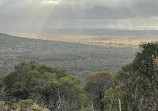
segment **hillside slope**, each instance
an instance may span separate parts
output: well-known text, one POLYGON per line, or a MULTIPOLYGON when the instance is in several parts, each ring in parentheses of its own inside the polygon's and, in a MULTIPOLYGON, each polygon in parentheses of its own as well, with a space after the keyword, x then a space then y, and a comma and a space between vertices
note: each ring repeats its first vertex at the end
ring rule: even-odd
POLYGON ((3 34, 0 34, 0 74, 3 75, 7 74, 11 71, 13 70, 14 66, 20 62, 25 61, 34 61, 52 66, 61 69, 65 70, 66 72, 70 74, 78 77, 81 82, 83 82, 87 76, 88 75, 98 71, 105 70, 113 73, 114 74, 124 65, 130 62, 134 58, 136 50, 138 50, 131 47, 120 48, 116 47, 109 47, 101 46, 89 45, 73 43, 61 42, 51 41, 45 40, 41 40, 25 38, 15 37, 3 34))

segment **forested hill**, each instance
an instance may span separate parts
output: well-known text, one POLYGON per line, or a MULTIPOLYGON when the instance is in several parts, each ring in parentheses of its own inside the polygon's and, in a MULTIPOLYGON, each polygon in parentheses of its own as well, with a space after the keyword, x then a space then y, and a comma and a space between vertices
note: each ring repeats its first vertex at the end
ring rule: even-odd
POLYGON ((89 45, 74 43, 59 42, 46 40, 41 40, 25 38, 15 37, 4 34, 0 34, 0 74, 3 75, 7 74, 12 71, 13 71, 13 66, 23 61, 34 61, 64 70, 68 73, 72 75, 76 76, 80 79, 78 80, 84 81, 87 76, 95 72, 101 71, 104 70, 111 72, 114 74, 119 70, 121 69, 121 67, 128 63, 132 61, 135 56, 135 53, 137 49, 134 49, 131 47, 120 48, 116 47, 108 47, 89 45))

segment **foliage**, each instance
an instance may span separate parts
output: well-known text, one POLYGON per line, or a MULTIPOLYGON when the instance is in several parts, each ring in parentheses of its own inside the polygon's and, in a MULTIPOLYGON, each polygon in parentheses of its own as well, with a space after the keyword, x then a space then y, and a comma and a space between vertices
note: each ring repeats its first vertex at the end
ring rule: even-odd
POLYGON ((147 43, 140 45, 141 51, 142 52, 138 52, 133 62, 132 63, 125 66, 122 69, 116 77, 118 80, 123 92, 122 97, 123 95, 122 100, 123 109, 124 111, 128 110, 132 110, 145 111, 150 110, 154 111, 158 110, 158 106, 157 105, 158 101, 157 97, 158 87, 157 89, 158 81, 158 74, 157 65, 154 63, 157 63, 158 49, 158 44, 156 43, 147 43))
POLYGON ((37 104, 32 101, 34 100, 28 99, 24 100, 19 100, 16 104, 15 102, 12 106, 12 110, 17 111, 51 111, 49 109, 45 108, 43 108, 37 104))
POLYGON ((8 105, 3 101, 0 101, 0 110, 3 111, 7 111, 9 109, 8 105))
POLYGON ((95 108, 100 110, 103 111, 104 109, 104 102, 103 104, 102 100, 104 96, 104 91, 110 87, 112 86, 113 79, 111 74, 108 72, 107 72, 101 71, 103 72, 99 72, 95 74, 89 76, 86 81, 85 87, 85 91, 87 92, 91 99, 94 104, 94 106, 95 108))
POLYGON ((23 61, 36 61, 41 64, 46 64, 52 67, 55 67, 59 69, 64 70, 69 74, 70 74, 76 77, 80 80, 82 85, 89 74, 92 74, 99 71, 106 70, 111 72, 114 74, 119 70, 120 70, 122 66, 130 62, 134 57, 137 50, 136 48, 128 47, 121 48, 115 47, 106 47, 102 46, 88 45, 76 43, 57 42, 55 41, 41 40, 24 38, 14 37, 8 35, 0 34, 0 75, 5 75, 13 71, 15 65, 20 63, 23 61))
POLYGON ((104 96, 102 100, 102 102, 103 100, 106 105, 105 107, 107 107, 105 108, 110 110, 108 111, 115 111, 115 109, 118 109, 118 100, 120 97, 120 86, 117 86, 113 88, 112 87, 108 89, 105 90, 104 96))
POLYGON ((34 62, 23 62, 18 65, 15 66, 15 71, 5 76, 4 81, 5 86, 7 91, 7 99, 11 101, 14 99, 16 104, 18 100, 20 105, 14 105, 19 107, 13 109, 26 109, 26 110, 33 106, 34 103, 40 105, 45 106, 51 110, 55 111, 56 109, 61 110, 61 109, 66 111, 75 110, 79 110, 86 104, 87 100, 86 96, 83 91, 78 85, 78 83, 77 79, 73 77, 68 75, 63 71, 56 69, 52 69, 52 68, 45 65, 39 65, 38 63, 34 62))
MULTIPOLYGON (((86 95, 82 88, 78 85, 79 83, 77 79, 69 75, 65 72, 61 70, 55 69, 45 65, 41 65, 33 61, 31 62, 23 62, 19 64, 14 67, 14 71, 5 76, 0 76, 0 110, 31 111, 35 110, 40 111, 74 111, 89 110, 98 110, 105 111, 103 110, 116 111, 157 111, 158 109, 158 67, 158 43, 145 43, 140 45, 140 51, 136 55, 135 59, 131 63, 124 66, 122 68, 114 78, 110 73, 106 72, 99 72, 89 76, 86 81, 84 89, 85 89, 86 95)), ((87 75, 81 76, 86 72, 87 74, 94 71, 103 69, 100 67, 105 67, 107 63, 112 63, 106 68, 110 67, 110 70, 115 70, 115 66, 117 66, 118 62, 121 67, 123 63, 119 63, 124 59, 131 58, 131 54, 128 47, 124 52, 124 49, 116 49, 116 53, 109 53, 115 50, 112 48, 99 47, 84 45, 84 46, 77 44, 62 43, 62 44, 63 50, 58 49, 54 46, 60 46, 61 43, 47 41, 26 39, 20 38, 11 38, 7 36, 4 41, 0 41, 4 46, 0 50, 4 55, 4 56, 0 52, 0 56, 3 56, 0 60, 0 69, 3 69, 0 73, 5 73, 9 71, 14 63, 29 58, 50 64, 53 60, 53 65, 56 64, 64 69, 68 68, 70 70, 74 69, 72 72, 76 74, 81 74, 80 81, 87 75), (42 51, 40 54, 41 48, 40 50, 35 46, 40 43, 46 45, 46 47, 42 47, 44 51, 44 56, 42 51), (79 52, 72 56, 69 51, 74 50, 74 46, 79 52), (57 52, 62 52, 62 54, 57 54, 53 47, 53 49, 49 49, 49 46, 53 46, 57 52), (9 41, 15 42, 18 47, 12 46, 9 41), (5 46, 7 42, 10 46, 5 46), (16 49, 15 53, 12 48, 16 49), (49 54, 50 50, 52 51, 50 55, 49 54), (85 63, 80 61, 85 60, 85 63), (19 53, 19 46, 21 51, 19 53), (105 58, 109 59, 107 62, 105 58), (87 52, 88 49, 91 52, 87 52), (120 50, 122 52, 117 53, 120 50), (124 54, 128 54, 125 57, 124 54), (118 57, 114 57, 115 54, 118 57), (89 63, 92 66, 88 66, 89 63), (29 40, 29 46, 28 44, 27 44, 29 40), (60 62, 60 65, 57 63, 60 62), (35 44, 32 46, 31 44, 35 44), (95 60, 92 62, 91 60, 95 60), (97 65, 93 64, 97 63, 97 65), (7 65, 10 64, 11 66, 7 65)))

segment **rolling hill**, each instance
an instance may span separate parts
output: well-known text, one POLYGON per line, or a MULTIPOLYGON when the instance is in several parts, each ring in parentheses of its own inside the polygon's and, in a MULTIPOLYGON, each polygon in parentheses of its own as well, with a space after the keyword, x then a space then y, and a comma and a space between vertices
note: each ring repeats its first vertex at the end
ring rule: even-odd
POLYGON ((46 40, 34 39, 17 37, 4 34, 0 34, 0 75, 5 75, 12 71, 15 65, 23 61, 35 61, 44 64, 50 65, 50 66, 64 70, 68 73, 74 76, 75 76, 83 83, 86 77, 91 74, 96 72, 99 71, 105 70, 113 73, 114 74, 121 69, 122 66, 132 61, 135 55, 135 52, 139 49, 135 49, 131 47, 130 46, 121 48, 117 47, 101 46, 90 45, 75 43, 61 42, 46 40))

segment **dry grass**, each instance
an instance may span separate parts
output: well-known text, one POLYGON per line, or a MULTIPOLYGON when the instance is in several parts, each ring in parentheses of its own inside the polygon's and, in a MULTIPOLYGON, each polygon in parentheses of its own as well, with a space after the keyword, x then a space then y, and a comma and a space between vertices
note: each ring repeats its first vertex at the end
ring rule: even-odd
POLYGON ((81 36, 71 35, 65 35, 67 36, 61 35, 48 35, 36 36, 30 35, 32 36, 26 35, 19 35, 17 36, 24 37, 38 39, 48 40, 59 41, 65 42, 69 42, 73 43, 72 42, 84 44, 98 45, 103 46, 110 46, 119 47, 134 46, 138 46, 140 43, 145 42, 149 42, 154 41, 158 38, 156 37, 140 37, 140 38, 132 36, 126 35, 128 36, 111 36, 107 35, 103 36, 90 36, 84 35, 86 36, 82 35, 81 36), (99 39, 101 38, 106 38, 104 39, 99 39))

